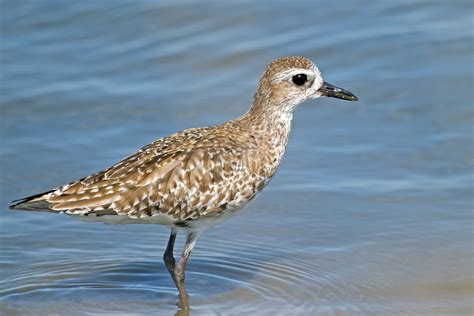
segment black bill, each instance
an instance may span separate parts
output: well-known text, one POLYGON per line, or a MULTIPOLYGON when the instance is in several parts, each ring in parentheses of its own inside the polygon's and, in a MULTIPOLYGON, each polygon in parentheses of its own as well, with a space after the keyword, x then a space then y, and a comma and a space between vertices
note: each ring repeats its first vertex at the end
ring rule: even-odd
POLYGON ((330 84, 326 82, 324 82, 322 86, 318 91, 324 96, 337 98, 352 101, 358 101, 358 97, 349 91, 343 89, 330 84))

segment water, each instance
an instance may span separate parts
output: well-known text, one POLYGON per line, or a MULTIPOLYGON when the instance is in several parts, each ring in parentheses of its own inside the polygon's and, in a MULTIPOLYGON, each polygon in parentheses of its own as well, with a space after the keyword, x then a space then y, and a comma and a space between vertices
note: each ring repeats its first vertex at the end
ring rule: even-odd
POLYGON ((76 2, 46 1, 3 1, 1 7, 1 192, 0 315, 103 315, 132 314, 173 315, 177 310, 177 292, 161 260, 169 232, 166 227, 149 225, 116 226, 77 221, 62 215, 7 211, 9 200, 40 192, 106 167, 152 140, 185 128, 219 123, 245 113, 264 65, 280 55, 304 55, 316 61, 328 81, 355 92, 362 100, 357 103, 321 99, 302 105, 295 114, 294 126, 284 163, 270 185, 243 213, 219 225, 201 238, 187 266, 187 283, 193 315, 393 315, 469 315, 473 313, 473 59, 473 5, 471 1, 354 1, 266 2, 160 1, 84 1, 76 2))

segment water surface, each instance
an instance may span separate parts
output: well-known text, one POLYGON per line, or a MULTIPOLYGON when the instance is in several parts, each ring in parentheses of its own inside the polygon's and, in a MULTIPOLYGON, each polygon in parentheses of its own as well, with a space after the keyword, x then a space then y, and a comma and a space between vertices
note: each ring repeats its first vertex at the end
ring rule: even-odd
POLYGON ((349 1, 267 2, 239 1, 222 3, 213 1, 82 1, 78 2, 46 1, 3 1, 1 11, 1 94, 0 194, 1 266, 0 315, 108 315, 127 314, 173 315, 177 310, 177 292, 161 260, 169 233, 166 227, 149 225, 116 226, 76 221, 64 215, 7 211, 9 200, 37 193, 105 168, 150 141, 185 128, 216 124, 244 113, 250 105, 256 84, 265 64, 279 56, 303 55, 317 62, 327 81, 349 89, 361 97, 358 103, 321 99, 304 104, 295 113, 294 126, 284 162, 269 186, 245 211, 206 233, 200 240, 187 266, 187 285, 194 315, 469 315, 473 313, 473 55, 473 5, 471 1, 349 1))

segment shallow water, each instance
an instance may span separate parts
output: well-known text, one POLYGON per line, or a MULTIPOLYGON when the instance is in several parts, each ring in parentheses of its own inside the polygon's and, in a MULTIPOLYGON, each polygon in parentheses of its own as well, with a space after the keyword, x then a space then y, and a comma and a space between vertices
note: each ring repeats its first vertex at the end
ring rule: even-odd
POLYGON ((256 6, 252 1, 225 2, 201 1, 169 2, 81 1, 73 4, 60 1, 1 2, 1 191, 0 315, 89 315, 146 314, 173 315, 177 310, 177 292, 161 260, 169 233, 166 227, 150 225, 115 226, 77 221, 64 215, 7 211, 8 201, 45 190, 102 169, 154 139, 188 127, 217 124, 245 112, 265 64, 278 56, 303 55, 316 61, 328 81, 355 92, 360 98, 358 104, 323 98, 303 105, 296 112, 292 135, 282 167, 265 191, 242 213, 214 228, 200 239, 187 267, 187 287, 191 297, 192 315, 225 315, 248 314, 273 315, 470 315, 473 311, 473 72, 473 6, 471 1, 417 1, 262 2, 256 6))

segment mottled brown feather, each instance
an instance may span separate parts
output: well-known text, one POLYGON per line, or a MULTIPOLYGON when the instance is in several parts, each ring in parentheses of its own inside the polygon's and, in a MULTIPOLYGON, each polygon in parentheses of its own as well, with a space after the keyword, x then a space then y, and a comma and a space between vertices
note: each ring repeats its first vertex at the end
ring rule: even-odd
POLYGON ((132 218, 142 218, 162 214, 168 215, 175 221, 183 221, 216 215, 226 211, 239 209, 255 196, 268 182, 275 172, 283 156, 291 127, 292 110, 271 103, 277 92, 272 92, 272 78, 283 70, 291 68, 310 68, 314 65, 304 58, 292 57, 278 60, 269 64, 259 83, 253 104, 249 111, 241 117, 218 126, 188 129, 153 142, 107 169, 71 183, 44 194, 25 199, 16 205, 20 208, 43 208, 46 204, 49 210, 83 215, 94 214, 101 215, 108 214, 127 215, 132 218))

